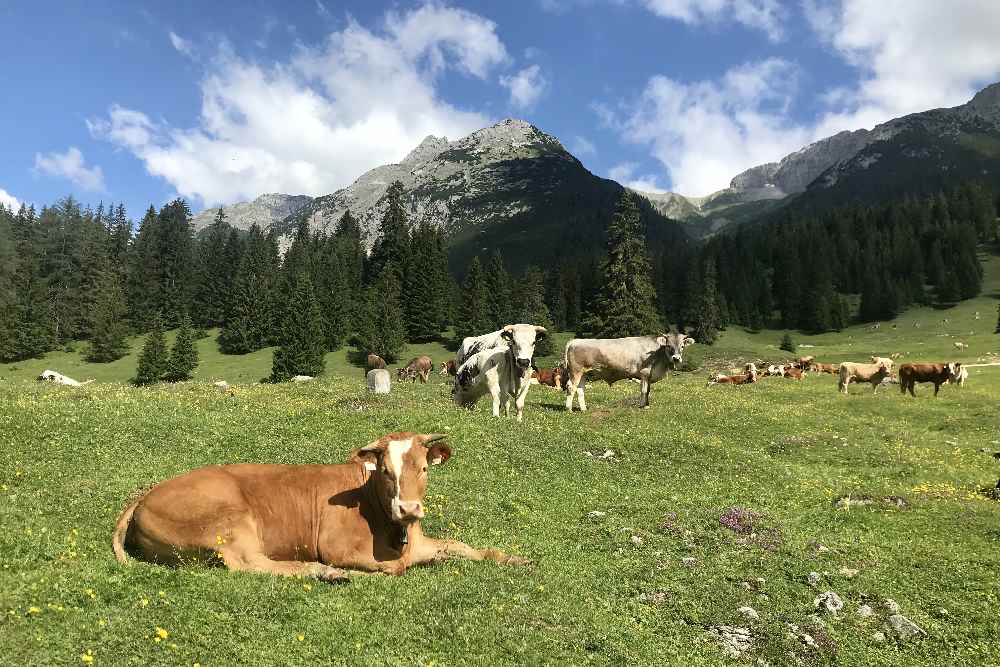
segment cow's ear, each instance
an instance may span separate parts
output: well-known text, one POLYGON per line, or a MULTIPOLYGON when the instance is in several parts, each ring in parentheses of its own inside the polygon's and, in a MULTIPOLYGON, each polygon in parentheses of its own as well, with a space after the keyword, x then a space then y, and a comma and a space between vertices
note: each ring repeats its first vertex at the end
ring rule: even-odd
POLYGON ((695 339, 689 336, 684 337, 683 346, 685 347, 696 343, 695 339))
POLYGON ((667 334, 662 334, 656 338, 656 344, 660 347, 665 347, 668 343, 667 334))
POLYGON ((506 325, 501 331, 501 337, 508 341, 513 341, 513 325, 506 325))
POLYGON ((536 337, 536 341, 541 340, 547 337, 548 333, 546 328, 541 326, 535 326, 536 337))
POLYGON ((385 450, 386 444, 384 440, 380 439, 362 447, 352 451, 348 461, 376 466, 380 457, 385 450))
POLYGON ((420 436, 422 444, 428 448, 426 459, 429 465, 438 465, 447 461, 451 456, 451 448, 443 441, 447 436, 443 434, 433 434, 431 435, 420 436))

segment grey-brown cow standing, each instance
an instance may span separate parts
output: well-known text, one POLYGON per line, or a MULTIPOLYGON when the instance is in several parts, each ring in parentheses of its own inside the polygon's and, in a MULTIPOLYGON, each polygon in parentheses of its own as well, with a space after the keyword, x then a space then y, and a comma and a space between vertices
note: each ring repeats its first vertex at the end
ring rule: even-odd
POLYGON ((565 349, 564 364, 566 371, 565 388, 567 392, 566 409, 572 411, 574 394, 577 398, 581 412, 586 410, 583 373, 593 370, 595 379, 607 381, 609 385, 622 379, 635 378, 641 381, 640 407, 648 407, 651 385, 665 376, 670 369, 677 368, 683 361, 683 349, 696 341, 683 333, 664 333, 657 336, 642 336, 611 339, 573 339, 568 342, 565 349))

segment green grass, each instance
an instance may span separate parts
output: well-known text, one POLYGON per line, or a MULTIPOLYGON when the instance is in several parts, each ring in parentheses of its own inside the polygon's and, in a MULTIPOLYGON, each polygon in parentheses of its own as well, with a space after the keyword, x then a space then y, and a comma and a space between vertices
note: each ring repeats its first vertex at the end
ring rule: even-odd
MULTIPOLYGON (((651 410, 636 409, 637 384, 590 387, 588 414, 562 412, 562 395, 543 386, 530 389, 524 424, 490 418, 486 401, 470 413, 450 405, 447 383, 397 384, 390 396, 371 397, 343 351, 329 356, 327 376, 307 385, 257 385, 270 369, 270 354, 223 357, 204 339, 198 377, 192 382, 140 390, 120 383, 134 371, 134 359, 103 365, 83 364, 74 352, 0 368, 0 655, 13 665, 82 665, 81 656, 91 650, 95 665, 622 664, 718 665, 728 662, 705 629, 718 624, 745 624, 736 608, 747 604, 759 612, 751 655, 780 666, 799 656, 806 665, 993 665, 999 633, 1000 505, 985 492, 1000 474, 996 461, 979 449, 1000 450, 1000 368, 974 368, 966 388, 946 386, 936 400, 926 384, 912 400, 891 387, 874 397, 866 386, 839 397, 833 377, 810 375, 800 383, 769 377, 750 387, 705 386, 706 371, 674 375, 654 387, 651 410), (412 570, 402 577, 365 577, 338 587, 206 568, 171 569, 140 563, 122 568, 110 552, 110 533, 120 509, 135 490, 200 465, 237 462, 341 462, 352 448, 399 429, 450 433, 454 457, 431 474, 425 532, 531 557, 530 568, 459 562, 412 570), (929 636, 907 643, 872 638, 885 625, 880 599, 893 598, 929 636), (845 614, 812 629, 813 598, 830 589, 846 600, 845 614), (739 535, 720 525, 719 517, 734 504, 761 514, 752 534, 739 535), (903 496, 906 507, 836 508, 838 496, 903 496), (45 385, 30 379, 46 367, 97 383, 78 390, 45 385), (805 627, 821 647, 814 650, 787 636, 786 622, 805 627), (223 378, 237 386, 232 396, 217 393, 207 382, 223 378), (853 611, 864 601, 876 608, 877 617, 862 621, 853 611), (618 454, 610 463, 584 454, 611 448, 618 454), (824 577, 815 589, 806 582, 811 570, 824 577), (839 573, 842 566, 860 571, 852 578, 839 573), (157 627, 169 635, 155 642, 157 627)), ((946 311, 918 310, 874 332, 859 326, 837 335, 796 336, 801 351, 829 361, 902 351, 908 359, 977 359, 997 350, 995 286, 981 298, 946 311), (958 355, 954 340, 970 344, 958 355)), ((713 348, 690 347, 706 367, 750 358, 779 359, 780 331, 750 334, 731 328, 713 348)), ((444 348, 412 346, 405 357, 425 352, 443 360, 444 348)), ((990 285, 999 285, 996 263, 990 265, 990 285)))

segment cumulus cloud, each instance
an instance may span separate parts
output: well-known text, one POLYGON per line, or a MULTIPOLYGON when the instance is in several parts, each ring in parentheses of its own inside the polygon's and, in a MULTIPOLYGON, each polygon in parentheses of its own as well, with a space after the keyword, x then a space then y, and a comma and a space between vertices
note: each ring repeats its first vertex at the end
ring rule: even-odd
MULTIPOLYGON (((1000 78, 1000 54, 995 37, 1000 31, 1000 4, 963 0, 943 4, 932 0, 801 0, 804 17, 825 44, 857 72, 856 82, 831 87, 817 95, 821 110, 811 119, 796 118, 793 112, 800 70, 794 63, 773 58, 732 68, 717 78, 687 83, 661 75, 650 78, 638 98, 616 106, 597 102, 592 109, 604 124, 617 130, 623 139, 649 147, 651 154, 665 166, 673 190, 698 196, 725 187, 733 176, 754 165, 774 161, 807 144, 840 131, 867 128, 896 117, 928 109, 963 104, 979 88, 1000 78)), ((718 0, 694 4, 662 0, 658 8, 674 12, 679 20, 696 20, 698 15, 684 12, 707 12, 723 3, 718 0)))
POLYGON ((653 77, 634 104, 626 105, 628 111, 620 114, 604 109, 605 120, 610 120, 624 138, 634 143, 649 146, 652 154, 668 171, 673 190, 690 195, 704 195, 726 186, 735 174, 751 166, 776 159, 799 148, 811 138, 810 130, 788 121, 788 109, 796 89, 797 68, 787 61, 774 58, 729 69, 720 80, 685 83, 661 76, 653 77))
POLYGON ((65 178, 84 190, 98 191, 104 189, 104 175, 100 166, 87 167, 82 151, 75 147, 71 147, 64 153, 52 152, 44 154, 36 152, 34 168, 36 172, 59 177, 65 178))
POLYGON ((533 64, 512 75, 500 76, 500 84, 509 90, 511 105, 520 109, 530 109, 534 107, 545 91, 548 85, 546 78, 541 74, 541 69, 537 64, 533 64))
POLYGON ((377 165, 400 160, 428 134, 460 137, 489 123, 481 113, 459 109, 441 99, 437 87, 439 77, 449 69, 484 80, 510 59, 493 22, 465 10, 429 4, 407 12, 388 12, 375 31, 351 20, 316 48, 301 47, 289 61, 267 65, 250 62, 224 50, 209 62, 200 85, 202 98, 200 118, 196 127, 174 127, 139 110, 113 105, 106 117, 87 121, 93 135, 108 140, 138 156, 150 173, 163 178, 181 195, 209 205, 228 203, 275 191, 316 195, 332 192, 377 165))
POLYGON ((5 206, 10 210, 15 212, 19 210, 21 203, 19 200, 0 187, 0 206, 5 206))
POLYGON ((734 21, 747 27, 763 31, 771 41, 779 41, 783 36, 781 7, 778 0, 642 0, 642 4, 650 11, 662 17, 681 21, 690 25, 728 21, 734 21))
POLYGON ((188 40, 183 38, 171 30, 168 34, 171 43, 175 50, 189 58, 195 58, 196 54, 193 44, 188 40))
POLYGON ((827 98, 832 107, 819 123, 818 132, 821 136, 845 129, 868 127, 891 118, 932 108, 954 106, 966 102, 978 88, 1000 78, 1000 52, 996 37, 1000 32, 1000 3, 975 0, 956 0, 944 3, 933 0, 847 0, 835 1, 803 0, 804 13, 816 32, 839 55, 858 70, 859 80, 856 86, 829 92, 827 98))
POLYGON ((658 184, 656 176, 649 174, 637 175, 638 164, 632 162, 623 162, 612 167, 608 173, 608 178, 616 181, 630 188, 644 192, 655 193, 661 193, 667 191, 658 184))

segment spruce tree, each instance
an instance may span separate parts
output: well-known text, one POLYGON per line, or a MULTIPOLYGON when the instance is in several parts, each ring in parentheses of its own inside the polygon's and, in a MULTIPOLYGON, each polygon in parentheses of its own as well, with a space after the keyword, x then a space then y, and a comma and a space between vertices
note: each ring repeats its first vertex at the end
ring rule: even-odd
POLYGON ((459 304, 459 310, 456 325, 456 336, 460 341, 463 337, 481 335, 491 331, 492 322, 488 318, 486 314, 486 306, 489 296, 486 290, 485 279, 481 263, 478 257, 474 257, 469 266, 461 289, 462 297, 459 304))
POLYGON ((325 366, 325 344, 322 318, 309 276, 303 271, 297 276, 280 324, 280 338, 279 347, 273 352, 272 371, 270 378, 271 382, 284 382, 297 375, 317 376, 323 373, 325 366))
POLYGON ((535 356, 550 356, 553 351, 552 334, 555 329, 549 309, 545 302, 544 274, 537 267, 529 266, 521 278, 519 294, 519 308, 515 318, 519 323, 525 323, 544 327, 549 331, 549 335, 536 342, 535 349, 535 356))
POLYGON ((99 292, 100 296, 91 314, 91 324, 89 332, 89 345, 85 357, 87 361, 95 363, 106 363, 122 358, 128 351, 129 347, 127 341, 128 332, 127 313, 128 309, 119 274, 111 270, 106 270, 103 275, 99 292))
POLYGON ((245 354, 266 347, 272 340, 274 325, 274 283, 277 270, 277 250, 271 238, 265 237, 258 225, 253 225, 249 232, 246 247, 235 280, 225 322, 218 340, 220 350, 225 354, 245 354))
POLYGON ((389 187, 385 195, 386 209, 380 224, 380 235, 373 246, 370 258, 370 274, 379 277, 386 267, 391 267, 399 284, 404 278, 403 274, 410 248, 410 234, 403 201, 403 187, 401 181, 394 181, 389 187))
POLYGON ((715 263, 711 258, 707 258, 701 268, 700 279, 697 284, 698 292, 694 296, 690 314, 686 320, 691 327, 691 335, 701 344, 712 345, 718 337, 719 330, 722 324, 721 310, 716 278, 717 274, 715 263))
POLYGON ((497 330, 508 324, 513 324, 514 314, 512 306, 513 294, 513 285, 509 274, 506 269, 500 253, 498 249, 494 253, 485 273, 485 285, 487 297, 486 310, 486 317, 490 324, 487 328, 491 330, 497 330))
POLYGON ((231 294, 232 282, 236 267, 231 264, 234 259, 228 256, 232 250, 227 247, 232 229, 226 221, 224 210, 221 206, 214 221, 203 234, 201 240, 197 242, 198 280, 194 290, 194 304, 195 324, 201 328, 211 328, 221 326, 225 318, 227 305, 231 294))
POLYGON ((602 266, 603 282, 594 304, 590 328, 600 337, 610 338, 658 333, 662 328, 657 311, 657 298, 651 279, 651 267, 646 251, 645 240, 637 206, 628 190, 623 190, 607 232, 607 258, 602 266))
POLYGON ((794 354, 797 350, 797 346, 793 340, 790 333, 786 332, 783 336, 780 345, 780 349, 794 354))
POLYGON ((375 353, 390 363, 397 360, 405 346, 406 338, 405 320, 400 301, 401 290, 393 269, 387 268, 367 291, 366 311, 355 337, 355 344, 361 354, 375 353))
POLYGON ((429 225, 423 224, 413 231, 411 245, 404 269, 403 299, 408 337, 409 341, 428 341, 438 337, 441 330, 440 296, 442 289, 435 250, 435 232, 429 225))
POLYGON ((189 316, 185 312, 182 316, 176 338, 170 353, 165 372, 164 379, 170 382, 175 382, 189 380, 199 362, 198 353, 195 342, 195 336, 189 316))
POLYGON ((142 352, 138 361, 136 375, 132 380, 133 384, 140 386, 152 384, 160 381, 167 369, 168 356, 161 317, 157 314, 152 319, 150 331, 147 333, 142 352))

